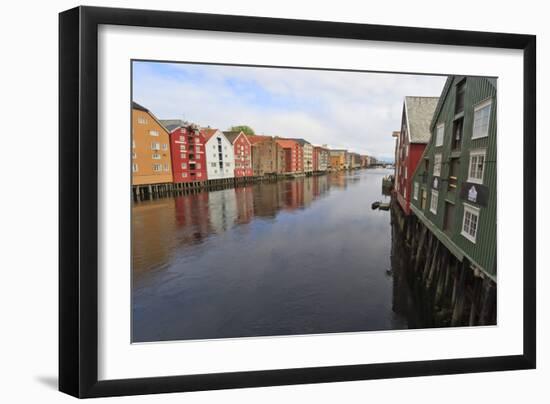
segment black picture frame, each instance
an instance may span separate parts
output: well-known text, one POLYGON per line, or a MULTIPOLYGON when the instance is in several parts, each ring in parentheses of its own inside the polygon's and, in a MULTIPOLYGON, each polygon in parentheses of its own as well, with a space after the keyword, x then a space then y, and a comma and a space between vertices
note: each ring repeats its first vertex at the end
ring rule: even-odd
POLYGON ((404 27, 286 19, 110 8, 78 7, 59 14, 59 268, 59 390, 80 398, 282 385, 496 371, 536 368, 536 139, 536 36, 528 35, 404 27), (523 50, 524 70, 523 115, 524 179, 523 198, 524 202, 523 333, 523 355, 506 356, 288 369, 98 381, 98 137, 98 28, 99 24, 201 30, 379 41, 517 49, 523 50))

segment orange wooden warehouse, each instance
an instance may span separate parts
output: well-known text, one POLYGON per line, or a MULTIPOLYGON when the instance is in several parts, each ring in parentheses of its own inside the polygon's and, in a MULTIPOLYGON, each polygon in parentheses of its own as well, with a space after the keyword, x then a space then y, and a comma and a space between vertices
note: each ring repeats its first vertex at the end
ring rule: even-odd
POLYGON ((147 185, 172 184, 173 180, 171 164, 170 143, 169 132, 149 110, 133 101, 132 106, 132 186, 147 185))

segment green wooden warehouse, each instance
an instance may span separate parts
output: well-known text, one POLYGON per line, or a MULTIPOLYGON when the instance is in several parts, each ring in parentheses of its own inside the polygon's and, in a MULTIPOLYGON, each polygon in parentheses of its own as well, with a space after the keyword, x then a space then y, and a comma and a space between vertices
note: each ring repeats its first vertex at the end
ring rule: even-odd
MULTIPOLYGON (((497 129, 496 125, 497 97, 496 79, 484 77, 448 76, 430 126, 431 138, 413 176, 412 187, 411 209, 418 220, 454 258, 463 271, 457 275, 458 289, 461 282, 470 284, 471 290, 467 291, 471 296, 469 323, 490 323, 489 317, 496 317, 496 307, 486 307, 496 305, 496 210, 497 158, 496 141, 497 129), (489 304, 488 299, 495 302, 489 304)), ((456 283, 452 292, 456 304, 456 283)), ((457 324, 465 322, 455 318, 457 324)), ((463 315, 455 312, 455 317, 463 315)), ((417 224, 417 231, 422 231, 417 224)))

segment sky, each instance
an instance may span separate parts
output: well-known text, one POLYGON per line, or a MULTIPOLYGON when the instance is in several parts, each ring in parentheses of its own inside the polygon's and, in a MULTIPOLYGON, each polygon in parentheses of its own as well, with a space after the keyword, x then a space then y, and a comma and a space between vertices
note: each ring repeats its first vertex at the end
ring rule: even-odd
POLYGON ((249 125, 258 134, 295 138, 303 138, 315 145, 327 144, 330 148, 342 148, 362 154, 371 155, 385 161, 392 161, 395 141, 390 134, 400 128, 404 96, 440 96, 446 77, 437 76, 274 68, 176 63, 144 62, 133 63, 133 100, 150 110, 158 119, 181 119, 201 125, 226 130, 235 125, 249 125))

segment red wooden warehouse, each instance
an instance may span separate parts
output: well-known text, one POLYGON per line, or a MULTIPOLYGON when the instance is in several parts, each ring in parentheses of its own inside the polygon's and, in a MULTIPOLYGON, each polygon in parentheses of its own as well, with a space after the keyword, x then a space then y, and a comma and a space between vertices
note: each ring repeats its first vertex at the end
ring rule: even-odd
POLYGON ((251 143, 243 131, 227 131, 223 132, 226 137, 231 143, 234 149, 234 162, 235 166, 234 171, 234 175, 236 178, 241 177, 249 177, 253 176, 252 159, 252 147, 251 143))
POLYGON ((416 97, 406 96, 404 102, 403 107, 401 129, 397 137, 395 161, 395 185, 394 189, 397 201, 406 215, 410 214, 410 199, 415 190, 411 188, 411 180, 424 150, 430 139, 430 126, 435 109, 438 101, 438 97, 416 97))
POLYGON ((205 140, 204 135, 197 126, 180 120, 161 120, 162 124, 167 128, 170 134, 170 142, 172 162, 173 179, 174 183, 202 182, 207 180, 207 170, 205 152, 205 140))

